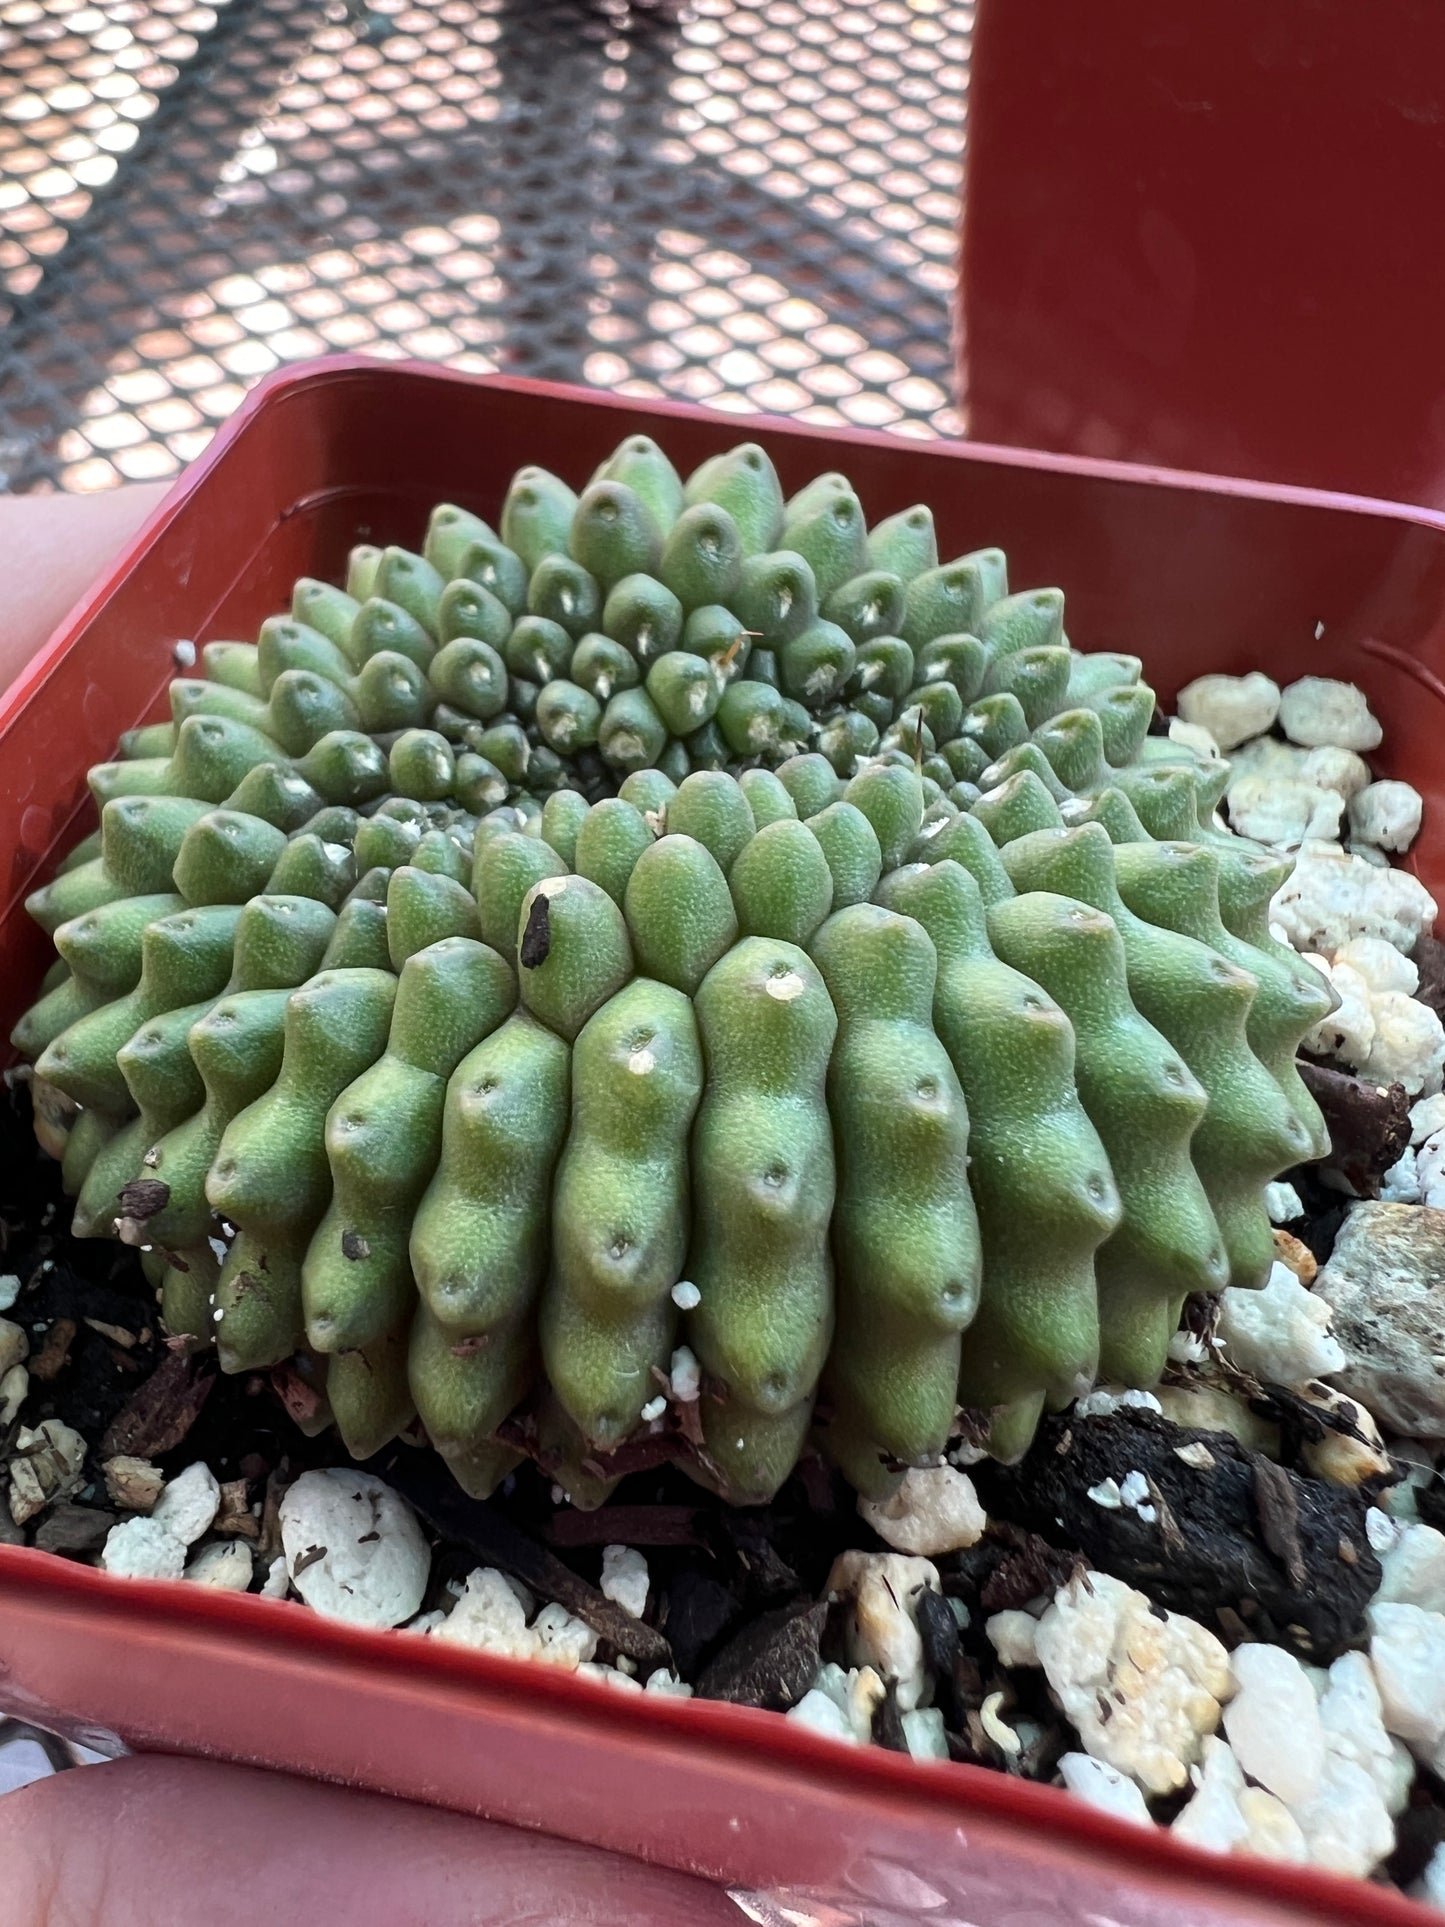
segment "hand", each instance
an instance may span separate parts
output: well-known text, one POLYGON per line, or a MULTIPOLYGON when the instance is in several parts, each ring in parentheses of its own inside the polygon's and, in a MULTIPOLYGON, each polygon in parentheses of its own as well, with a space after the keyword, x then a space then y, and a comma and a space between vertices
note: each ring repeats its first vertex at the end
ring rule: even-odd
POLYGON ((244 1767, 150 1755, 67 1771, 0 1797, 0 1919, 6 1927, 363 1927, 742 1927, 742 1916, 722 1890, 597 1850, 376 1795, 324 1786, 244 1767))

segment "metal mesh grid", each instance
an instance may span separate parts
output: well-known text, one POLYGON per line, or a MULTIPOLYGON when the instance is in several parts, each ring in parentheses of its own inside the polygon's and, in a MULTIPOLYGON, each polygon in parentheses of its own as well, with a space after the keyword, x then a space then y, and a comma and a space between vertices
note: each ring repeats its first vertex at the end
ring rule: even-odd
POLYGON ((934 0, 338 0, 0 0, 0 487, 87 489, 170 475, 197 454, 252 381, 285 361, 345 349, 583 382, 627 392, 922 434, 959 432, 950 335, 971 5, 934 0))

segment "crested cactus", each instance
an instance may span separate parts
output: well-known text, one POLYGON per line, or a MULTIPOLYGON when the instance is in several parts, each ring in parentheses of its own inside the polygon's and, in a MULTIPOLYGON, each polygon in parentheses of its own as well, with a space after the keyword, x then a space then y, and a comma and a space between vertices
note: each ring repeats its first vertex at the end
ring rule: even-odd
POLYGON ((1272 1256, 1263 1186, 1325 1143, 1293 1052, 1331 1003, 1329 987, 1267 931, 1278 862, 1217 826, 1221 774, 1148 730, 1155 706, 1135 658, 1073 649, 1058 589, 1011 591, 999 549, 943 560, 924 506, 869 523, 845 476, 824 474, 789 498, 757 445, 715 456, 684 481, 656 443, 631 436, 579 490, 535 467, 515 476, 494 529, 464 508, 437 508, 420 551, 356 549, 343 588, 305 577, 253 645, 215 641, 170 692, 169 719, 132 732, 90 779, 101 827, 29 902, 60 959, 13 1039, 72 1115, 62 1166, 79 1233, 143 1245, 168 1325, 240 1372, 305 1353, 347 1449, 364 1457, 417 1421, 467 1490, 483 1494, 530 1452, 583 1504, 611 1489, 615 1455, 640 1431, 660 1432, 689 1471, 740 1504, 768 1499, 811 1441, 870 1496, 943 1453, 964 1408, 1004 1458, 1023 1451, 1039 1418, 1095 1381, 1153 1382, 1188 1294, 1263 1283, 1272 1256), (696 1404, 672 1385, 680 1346, 702 1366, 696 1404))

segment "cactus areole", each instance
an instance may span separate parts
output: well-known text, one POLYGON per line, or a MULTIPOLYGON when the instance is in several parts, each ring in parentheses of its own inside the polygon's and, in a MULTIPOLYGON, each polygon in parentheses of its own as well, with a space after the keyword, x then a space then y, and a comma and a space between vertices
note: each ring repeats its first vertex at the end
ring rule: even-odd
POLYGON ((1188 1294, 1263 1283, 1272 1257, 1264 1185, 1326 1147, 1320 1116, 1293 1067, 1297 1043, 1333 1002, 1319 975, 1270 937, 1267 908, 1284 866, 1216 824, 1223 768, 1148 730, 1155 708, 1135 658, 1072 649, 1058 589, 1011 590, 996 548, 940 563, 926 506, 869 525, 845 476, 827 473, 786 501, 766 452, 746 444, 681 479, 658 445, 630 437, 580 491, 535 467, 515 476, 495 527, 450 504, 433 512, 422 551, 355 549, 344 588, 305 578, 252 644, 217 640, 170 690, 171 720, 135 730, 90 778, 101 827, 29 901, 58 958, 13 1038, 45 1085, 45 1145, 62 1154, 78 1232, 139 1245, 171 1332, 214 1347, 229 1373, 300 1361, 351 1454, 364 1459, 417 1422, 467 1491, 482 1496, 529 1454, 581 1505, 599 1503, 644 1441, 734 1502, 767 1501, 805 1450, 826 1452, 861 1492, 877 1497, 964 1432, 1005 1459, 1025 1450, 1039 1418, 1096 1382, 1154 1383, 1188 1294))

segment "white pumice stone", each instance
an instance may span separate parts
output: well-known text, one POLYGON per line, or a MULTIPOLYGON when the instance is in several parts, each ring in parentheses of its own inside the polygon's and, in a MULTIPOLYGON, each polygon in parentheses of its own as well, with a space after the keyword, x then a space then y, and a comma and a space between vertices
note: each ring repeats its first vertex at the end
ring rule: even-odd
POLYGON ((1338 836, 1346 803, 1342 795, 1290 778, 1245 775, 1232 782, 1226 795, 1230 826, 1237 834, 1280 850, 1293 851, 1307 840, 1330 841, 1338 836))
POLYGON ((290 1580, 288 1566, 284 1556, 278 1556, 271 1561, 266 1577, 260 1590, 260 1596, 272 1599, 286 1600, 290 1590, 290 1580))
POLYGON ((922 1703, 927 1683, 922 1644, 917 1622, 917 1599, 924 1589, 941 1592, 940 1576, 929 1560, 895 1553, 878 1554, 852 1550, 840 1555, 830 1572, 825 1590, 847 1600, 850 1605, 846 1635, 849 1658, 856 1667, 871 1667, 883 1681, 894 1680, 899 1710, 908 1711, 922 1703))
POLYGON ((1156 1396, 1151 1392, 1137 1388, 1102 1386, 1089 1392, 1075 1403, 1074 1411, 1077 1418, 1108 1416, 1120 1410, 1139 1409, 1159 1413, 1162 1409, 1156 1396))
POLYGON ((1390 1814, 1402 1810, 1414 1769, 1401 1743, 1386 1732, 1379 1688, 1372 1662, 1364 1652, 1348 1652, 1331 1664, 1318 1708, 1328 1756, 1350 1762, 1369 1776, 1377 1794, 1390 1814), (1402 1752, 1406 1763, 1403 1790, 1400 1763, 1402 1752))
POLYGON ((947 1761, 950 1757, 943 1715, 937 1708, 920 1708, 901 1714, 901 1724, 904 1738, 911 1758, 922 1761, 947 1761))
POLYGON ((1246 1789, 1245 1778, 1229 1745, 1214 1735, 1203 1739, 1200 1765, 1192 1768, 1189 1777, 1196 1791, 1174 1820, 1170 1830, 1187 1843, 1215 1853, 1229 1853, 1243 1841, 1249 1828, 1239 1808, 1239 1797, 1246 1789))
POLYGON ((1408 1523, 1396 1530, 1391 1542, 1380 1553, 1383 1577, 1376 1601, 1411 1604, 1437 1614, 1445 1614, 1445 1534, 1426 1524, 1408 1523))
POLYGON ((1370 985, 1356 970, 1341 962, 1329 963, 1319 958, 1310 958, 1330 980, 1339 998, 1338 1006, 1310 1030, 1303 1041, 1302 1047, 1311 1054, 1339 1058, 1354 1068, 1363 1064, 1374 1046, 1376 1023, 1370 985))
POLYGON ((1420 1204, 1423 1200, 1416 1152, 1412 1149, 1406 1151, 1398 1161, 1387 1170, 1381 1181, 1380 1197, 1382 1201, 1406 1204, 1420 1204))
POLYGON ((670 1668, 659 1668, 650 1674, 644 1684, 644 1692, 656 1696, 689 1699, 695 1695, 692 1686, 678 1677, 670 1668))
POLYGON ((850 1745, 858 1744, 847 1714, 824 1691, 813 1687, 784 1715, 787 1719, 814 1732, 850 1745))
POLYGON ((1085 1753, 1071 1752, 1063 1755, 1058 1762, 1058 1772, 1068 1790, 1089 1805, 1120 1819, 1143 1825, 1153 1825, 1152 1819, 1142 1793, 1134 1781, 1115 1768, 1085 1753))
POLYGON ((1291 1224, 1304 1216, 1304 1209, 1297 1190, 1290 1184, 1276 1181, 1265 1186, 1265 1202, 1268 1215, 1273 1225, 1291 1224))
POLYGON ((1388 992, 1375 995, 1370 1002, 1375 1031, 1368 1053, 1358 1065, 1361 1074, 1378 1085, 1401 1084, 1409 1096, 1439 1092, 1445 1060, 1445 1030, 1437 1013, 1427 1005, 1401 993, 1388 992))
POLYGON ((1224 1732, 1244 1773, 1294 1808, 1316 1797, 1322 1784, 1325 1764, 1325 1740, 1314 1690, 1300 1662, 1282 1648, 1265 1644, 1246 1644, 1236 1649, 1229 1662, 1236 1691, 1223 1711, 1224 1732))
POLYGON ((1394 1850, 1395 1827, 1374 1778, 1364 1767, 1336 1752, 1327 1757, 1319 1790, 1312 1799, 1294 1810, 1306 1843, 1311 1864, 1332 1872, 1364 1879, 1394 1850))
POLYGON ((187 1548, 179 1538, 152 1518, 137 1516, 120 1522, 109 1530, 101 1555, 101 1564, 106 1571, 122 1577, 177 1580, 183 1576, 187 1548))
POLYGON ((1271 729, 1278 715, 1281 698, 1280 687, 1262 672, 1255 671, 1240 677, 1214 674, 1198 678, 1180 691, 1177 704, 1179 716, 1187 723, 1205 728, 1221 750, 1226 752, 1271 729))
POLYGON ((1435 1849, 1420 1878, 1410 1890, 1411 1897, 1445 1911, 1445 1842, 1435 1849))
POLYGON ((569 1671, 594 1658, 599 1641, 594 1630, 564 1607, 554 1603, 544 1607, 534 1620, 530 1629, 536 1644, 536 1658, 569 1671))
POLYGON ((191 1545, 208 1530, 214 1521, 220 1502, 220 1485, 205 1462, 196 1461, 164 1486, 151 1514, 152 1519, 170 1529, 184 1544, 191 1545))
POLYGON ((617 1691, 640 1694, 643 1690, 642 1683, 616 1667, 601 1665, 594 1661, 581 1664, 576 1670, 576 1677, 589 1679, 617 1691))
POLYGON ((527 1625, 523 1604, 503 1574, 492 1568, 477 1568, 469 1574, 451 1610, 433 1632, 431 1637, 513 1659, 537 1659, 540 1640, 527 1625))
POLYGON ((618 1605, 631 1616, 640 1619, 645 1611, 650 1583, 649 1571, 645 1557, 635 1549, 621 1545, 610 1545, 604 1548, 602 1559, 601 1589, 605 1597, 618 1605))
POLYGON ((1417 1755, 1429 1756, 1445 1737, 1445 1616, 1409 1604, 1377 1601, 1369 1606, 1370 1655, 1381 1700, 1385 1729, 1405 1741, 1417 1755))
POLYGON ((1355 937, 1377 937, 1404 952, 1412 951, 1422 932, 1433 928, 1437 912, 1435 900, 1417 878, 1400 869, 1377 867, 1328 843, 1308 842, 1301 846, 1294 870, 1274 897, 1270 913, 1284 940, 1299 952, 1332 955, 1355 937))
POLYGON ((1219 1331, 1236 1366, 1270 1382, 1292 1385, 1339 1371, 1346 1364, 1346 1354, 1331 1332, 1330 1305, 1304 1287, 1288 1266, 1276 1261, 1262 1291, 1228 1287, 1220 1296, 1219 1331))
POLYGON ((1299 780, 1312 784, 1320 789, 1334 791, 1343 797, 1347 803, 1371 782, 1371 773, 1365 761, 1352 750, 1329 746, 1322 746, 1305 751, 1293 771, 1299 780))
POLYGON ((1277 719, 1287 739, 1306 748, 1325 746, 1367 752, 1379 746, 1384 731, 1371 713, 1363 692, 1355 685, 1326 678, 1306 677, 1284 688, 1280 700, 1277 719))
POLYGON ((1369 784, 1349 800, 1348 811, 1352 838, 1386 851, 1400 853, 1408 849, 1420 831, 1423 809, 1421 794, 1406 782, 1383 779, 1369 784))
POLYGON ((253 1575, 253 1562, 249 1546, 239 1538, 216 1542, 203 1548, 186 1565, 183 1576, 187 1580, 219 1590, 244 1592, 249 1589, 253 1575))
POLYGON ((985 1623, 985 1631, 997 1654, 1000 1664, 1006 1667, 1034 1667, 1040 1664, 1037 1643, 1038 1621, 1028 1612, 1016 1609, 1006 1609, 989 1617, 985 1623))
POLYGON ((1201 724, 1188 722, 1176 717, 1168 723, 1168 739, 1188 750, 1202 762, 1217 762, 1221 756, 1220 746, 1208 728, 1201 724))
POLYGON ((1410 1108, 1411 1144, 1418 1147, 1445 1129, 1445 1094, 1438 1093, 1417 1100, 1410 1108))
POLYGON ((858 1513, 886 1543, 901 1553, 933 1557, 973 1546, 980 1539, 988 1521, 970 1478, 946 1463, 937 1467, 908 1470, 897 1489, 887 1498, 876 1502, 859 1497, 858 1513))
POLYGON ((1364 980, 1372 994, 1394 992, 1413 997, 1419 988, 1419 971, 1414 962, 1391 945, 1378 938, 1354 938, 1335 951, 1333 963, 1346 964, 1364 980))
POLYGON ((280 1524, 291 1584, 307 1604, 326 1616, 374 1627, 395 1627, 418 1612, 429 1574, 430 1553, 411 1507, 378 1477, 358 1470, 330 1468, 303 1473, 288 1489, 280 1503, 280 1524))
POLYGON ((1299 1823, 1282 1801, 1262 1787, 1247 1787, 1238 1797, 1238 1807, 1246 1829, 1238 1850, 1262 1858, 1302 1864, 1309 1859, 1307 1840, 1299 1823))
POLYGON ((1048 1682, 1088 1753, 1130 1775, 1149 1793, 1167 1793, 1183 1786, 1205 1735, 1213 1732, 1232 1686, 1228 1655, 1218 1639, 1200 1625, 1172 1612, 1156 1618, 1147 1597, 1107 1574, 1094 1571, 1060 1589, 1037 1627, 1037 1648, 1048 1682))
POLYGON ((1423 1142, 1416 1154, 1416 1181, 1418 1196, 1414 1201, 1435 1210, 1445 1209, 1445 1126, 1423 1142))

